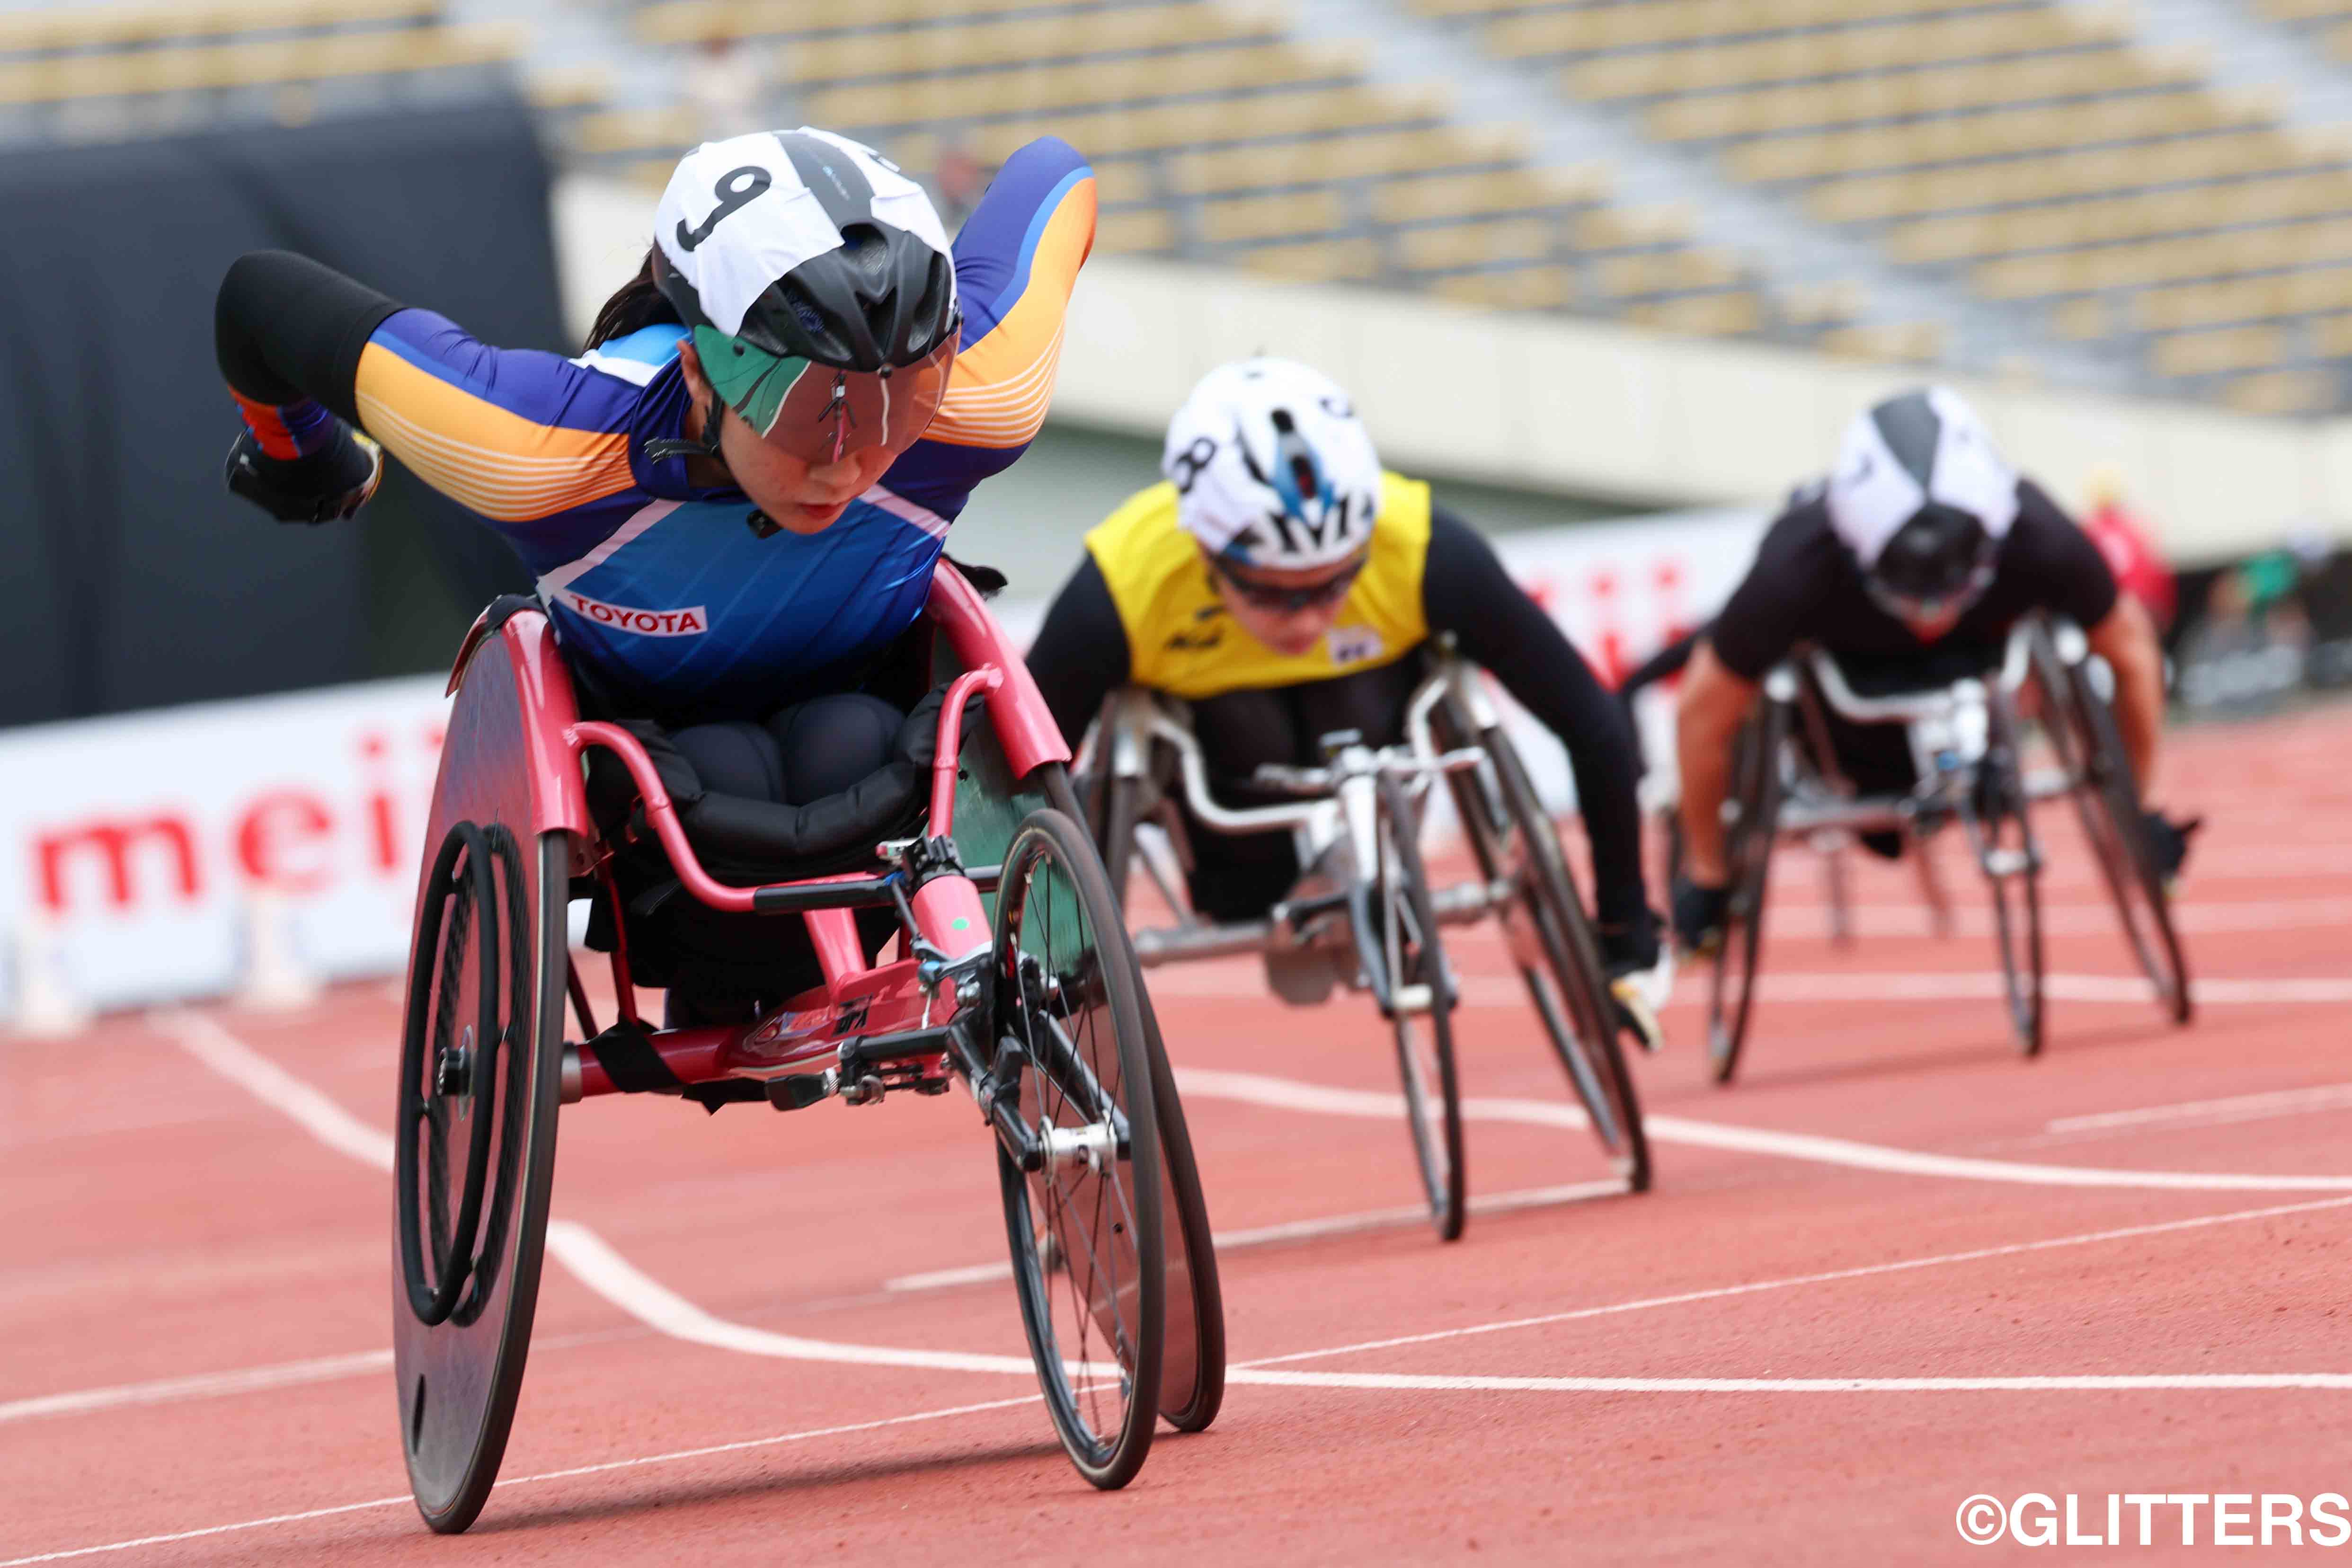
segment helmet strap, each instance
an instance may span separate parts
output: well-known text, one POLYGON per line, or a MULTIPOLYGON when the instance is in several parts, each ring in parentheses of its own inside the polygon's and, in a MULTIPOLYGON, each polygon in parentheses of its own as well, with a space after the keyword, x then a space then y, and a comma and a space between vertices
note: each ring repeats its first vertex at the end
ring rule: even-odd
POLYGON ((657 461, 676 457, 681 458, 706 457, 726 466, 720 449, 720 428, 726 409, 715 398, 703 421, 703 434, 700 439, 677 438, 659 438, 646 442, 644 450, 647 457, 657 461))

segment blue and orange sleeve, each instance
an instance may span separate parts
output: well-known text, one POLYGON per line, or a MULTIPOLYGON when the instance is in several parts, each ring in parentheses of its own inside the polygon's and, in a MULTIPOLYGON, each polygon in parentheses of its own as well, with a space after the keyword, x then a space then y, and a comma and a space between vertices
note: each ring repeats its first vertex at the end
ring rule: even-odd
POLYGON ((1055 138, 1044 138, 1027 144, 1008 160, 959 234, 954 247, 961 303, 964 315, 962 343, 940 411, 926 435, 894 464, 883 483, 952 520, 980 482, 1011 465, 1041 429, 1054 387, 1067 305, 1094 237, 1097 201, 1094 172, 1073 148, 1055 138))
POLYGON ((434 487, 493 523, 526 523, 555 516, 632 487, 628 420, 640 389, 547 352, 491 348, 435 313, 411 308, 384 318, 360 354, 352 392, 362 427, 434 487))
POLYGON ((1097 212, 1097 186, 1090 165, 1066 141, 1045 137, 1026 145, 1009 159, 958 235, 955 247, 959 289, 964 314, 963 340, 945 399, 927 438, 950 444, 1018 452, 1041 428, 1053 389, 1068 302, 1093 242, 1097 212))

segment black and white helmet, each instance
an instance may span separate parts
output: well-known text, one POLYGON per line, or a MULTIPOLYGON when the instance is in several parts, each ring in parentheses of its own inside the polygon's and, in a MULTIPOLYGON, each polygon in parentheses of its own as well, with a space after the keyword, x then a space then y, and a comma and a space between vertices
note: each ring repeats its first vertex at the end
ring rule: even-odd
POLYGON ((906 444, 927 426, 944 392, 961 331, 954 266, 944 227, 924 190, 872 149, 831 132, 805 127, 707 142, 682 159, 656 210, 654 277, 689 329, 704 370, 720 397, 768 438, 814 459, 838 455, 845 445, 906 444))
POLYGON ((1259 357, 1218 367, 1203 378, 1171 420, 1161 467, 1179 493, 1179 521, 1213 554, 1243 565, 1278 569, 1309 569, 1344 561, 1369 542, 1381 503, 1382 472, 1372 441, 1346 393, 1321 372, 1294 361, 1259 357))
POLYGON ((2018 513, 2018 474, 2000 456, 1975 413, 1950 389, 1929 386, 1886 399, 1857 416, 1849 427, 1826 485, 1825 503, 1832 528, 1857 561, 1873 601, 1899 618, 1924 622, 1950 617, 1979 597, 1992 580, 1995 558, 2018 513))

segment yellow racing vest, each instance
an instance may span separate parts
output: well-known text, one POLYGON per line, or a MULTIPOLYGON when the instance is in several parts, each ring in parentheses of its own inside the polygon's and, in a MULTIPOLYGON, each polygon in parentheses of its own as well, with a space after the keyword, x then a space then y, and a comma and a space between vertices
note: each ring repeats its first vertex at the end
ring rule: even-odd
POLYGON ((1243 629, 1223 609, 1197 542, 1179 525, 1175 487, 1165 481, 1132 497, 1085 538, 1124 626, 1130 653, 1129 682, 1186 700, 1200 700, 1234 690, 1280 687, 1319 681, 1393 663, 1428 639, 1422 588, 1432 527, 1429 486, 1388 472, 1366 567, 1352 584, 1331 630, 1306 654, 1277 653, 1243 629))

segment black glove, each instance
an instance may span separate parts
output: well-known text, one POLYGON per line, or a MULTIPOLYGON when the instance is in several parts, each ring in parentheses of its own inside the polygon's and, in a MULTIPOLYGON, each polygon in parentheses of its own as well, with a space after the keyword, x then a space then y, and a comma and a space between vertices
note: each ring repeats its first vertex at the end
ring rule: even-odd
POLYGON ((1677 939, 1685 953, 1711 954, 1721 945, 1731 896, 1728 888, 1703 886, 1684 876, 1676 877, 1673 892, 1673 920, 1677 939))
POLYGON ((2145 809, 2141 812, 2142 829, 2161 882, 2168 888, 2181 869, 2189 851, 2190 835, 2202 827, 2202 817, 2193 817, 2176 823, 2158 810, 2145 809))
POLYGON ((320 451, 296 459, 278 459, 265 453, 249 429, 240 433, 225 464, 225 478, 230 491, 257 506, 281 522, 315 525, 352 516, 373 496, 383 473, 383 455, 377 444, 338 420, 333 440, 320 451))

